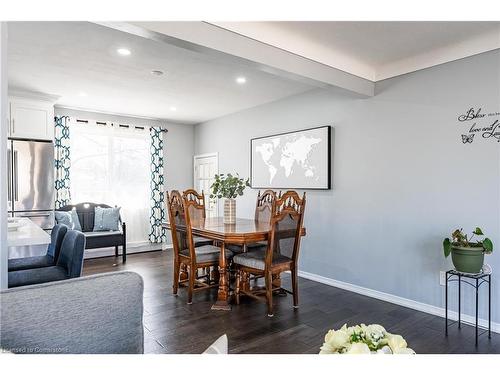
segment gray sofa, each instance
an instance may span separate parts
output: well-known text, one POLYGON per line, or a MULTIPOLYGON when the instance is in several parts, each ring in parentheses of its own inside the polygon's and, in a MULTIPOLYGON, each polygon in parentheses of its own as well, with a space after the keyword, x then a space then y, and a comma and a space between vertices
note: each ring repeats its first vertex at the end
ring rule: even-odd
POLYGON ((99 354, 144 353, 143 308, 143 280, 137 273, 125 271, 88 276, 80 278, 4 290, 0 292, 0 348, 16 353, 46 353, 99 354))

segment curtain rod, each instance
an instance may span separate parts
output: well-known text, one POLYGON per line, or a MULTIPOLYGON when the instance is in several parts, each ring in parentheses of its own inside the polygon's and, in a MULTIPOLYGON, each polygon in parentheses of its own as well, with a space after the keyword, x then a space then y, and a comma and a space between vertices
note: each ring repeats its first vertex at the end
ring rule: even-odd
MULTIPOLYGON (((146 127, 150 127, 148 128, 154 127, 152 126, 138 126, 122 124, 117 124, 119 128, 130 128, 132 127, 138 130, 145 130, 146 127)), ((89 121, 88 120, 76 119, 76 122, 81 123, 87 123, 88 125, 89 121)), ((99 125, 104 126, 108 124, 105 122, 96 121, 96 124, 99 125)), ((169 129, 165 129, 160 127, 160 132, 164 132, 167 133, 169 129)), ((112 123, 110 123, 111 126, 115 126, 115 123, 110 122, 112 123)))

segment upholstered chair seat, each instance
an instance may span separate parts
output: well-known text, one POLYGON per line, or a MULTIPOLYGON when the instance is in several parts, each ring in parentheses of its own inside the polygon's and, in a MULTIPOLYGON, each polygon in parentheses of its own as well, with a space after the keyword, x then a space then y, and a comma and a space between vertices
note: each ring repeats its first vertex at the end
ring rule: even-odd
MULTIPOLYGON (((218 262, 220 253, 220 248, 215 246, 209 245, 199 247, 195 248, 196 258, 197 262, 201 263, 212 262, 218 262)), ((227 259, 231 259, 233 257, 233 253, 229 250, 225 250, 225 255, 227 259)), ((188 257, 190 256, 189 249, 185 249, 180 252, 181 255, 188 257)))
MULTIPOLYGON (((233 263, 239 265, 255 269, 261 270, 265 270, 265 264, 266 250, 260 250, 249 251, 245 253, 235 255, 233 258, 233 263)), ((273 255, 272 265, 275 266, 292 262, 292 259, 277 253, 273 255)))

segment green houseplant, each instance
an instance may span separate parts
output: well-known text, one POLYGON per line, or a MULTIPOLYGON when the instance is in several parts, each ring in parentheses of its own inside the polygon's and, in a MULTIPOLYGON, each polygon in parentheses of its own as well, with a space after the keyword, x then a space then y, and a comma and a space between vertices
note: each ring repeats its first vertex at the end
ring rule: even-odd
POLYGON ((225 198, 224 203, 224 224, 234 224, 236 220, 236 198, 243 195, 244 189, 248 186, 250 186, 249 179, 243 179, 239 177, 239 174, 234 175, 230 174, 219 174, 215 175, 215 181, 211 186, 212 192, 210 196, 212 198, 219 198, 217 199, 225 198))
POLYGON ((452 261, 457 271, 469 273, 480 273, 483 266, 484 260, 484 254, 490 254, 493 250, 493 242, 488 238, 482 238, 484 235, 481 228, 477 227, 472 233, 472 235, 469 239, 462 229, 456 229, 452 234, 451 238, 445 238, 443 242, 444 256, 448 257, 451 252, 452 257, 452 261), (473 237, 477 235, 477 240, 472 242, 473 237))

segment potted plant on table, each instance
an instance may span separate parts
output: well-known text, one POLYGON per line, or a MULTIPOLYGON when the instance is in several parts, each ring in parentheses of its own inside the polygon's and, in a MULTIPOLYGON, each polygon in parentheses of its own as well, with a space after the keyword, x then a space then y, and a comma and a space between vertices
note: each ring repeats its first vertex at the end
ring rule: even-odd
POLYGON ((445 238, 443 242, 444 254, 447 258, 451 252, 453 265, 458 272, 472 273, 480 273, 482 269, 484 261, 484 254, 490 254, 493 250, 493 246, 492 241, 488 238, 479 239, 485 235, 478 226, 472 233, 472 235, 469 239, 462 229, 456 229, 452 234, 452 238, 445 238), (473 243, 472 241, 475 235, 479 238, 473 243))
POLYGON ((244 189, 248 186, 250 186, 249 179, 243 180, 237 173, 236 176, 230 174, 219 174, 215 175, 215 181, 211 186, 212 192, 210 195, 211 198, 219 198, 217 199, 225 198, 224 203, 224 224, 234 224, 236 221, 236 198, 243 195, 244 189))

